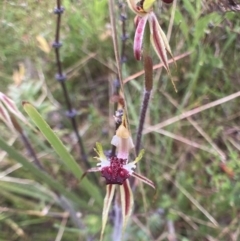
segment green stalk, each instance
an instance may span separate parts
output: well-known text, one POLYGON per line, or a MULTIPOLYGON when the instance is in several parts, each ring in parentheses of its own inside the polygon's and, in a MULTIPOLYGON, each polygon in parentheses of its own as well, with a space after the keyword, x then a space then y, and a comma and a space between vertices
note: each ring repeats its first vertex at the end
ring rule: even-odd
MULTIPOLYGON (((47 141, 51 144, 52 147, 61 159, 63 163, 64 163, 66 167, 79 181, 80 183, 81 179, 81 178, 84 173, 84 172, 78 164, 70 154, 62 142, 59 138, 45 121, 35 108, 28 102, 23 102, 23 105, 24 109, 27 113, 31 119, 45 137, 47 141)), ((102 198, 101 194, 96 186, 85 177, 83 181, 82 179, 81 185, 82 189, 86 191, 89 195, 90 196, 95 198, 96 202, 96 203, 101 204, 102 202, 102 198)))

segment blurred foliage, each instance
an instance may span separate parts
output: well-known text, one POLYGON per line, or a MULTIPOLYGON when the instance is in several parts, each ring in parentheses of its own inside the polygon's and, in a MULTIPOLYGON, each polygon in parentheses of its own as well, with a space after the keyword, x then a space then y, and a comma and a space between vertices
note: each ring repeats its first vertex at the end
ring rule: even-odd
MULTIPOLYGON (((240 208, 239 120, 240 122, 239 99, 235 99, 196 114, 189 119, 184 119, 162 129, 173 134, 170 138, 154 131, 143 136, 143 147, 146 151, 144 158, 140 163, 141 172, 155 182, 157 189, 156 194, 144 185, 144 193, 140 187, 135 190, 135 210, 131 221, 126 231, 126 240, 166 240, 170 226, 174 224, 174 232, 178 241, 219 240, 236 241, 240 239, 238 223, 240 208), (186 138, 192 145, 177 141, 177 137, 186 138), (225 162, 214 145, 226 156, 225 162), (196 126, 204 132, 204 136, 197 131, 196 126), (145 210, 143 196, 148 203, 145 210), (193 147, 197 143, 200 148, 193 147)), ((190 55, 177 61, 177 68, 171 67, 173 78, 179 91, 175 93, 166 73, 158 69, 154 72, 155 86, 146 123, 147 126, 155 125, 184 112, 201 106, 239 91, 240 81, 240 33, 240 22, 239 13, 231 12, 223 13, 207 7, 208 1, 192 0, 177 1, 170 42, 174 56, 190 51, 190 55)), ((22 100, 27 100, 33 103, 77 160, 79 154, 69 121, 65 117, 65 105, 60 87, 54 79, 56 70, 54 53, 43 50, 51 47, 55 33, 56 16, 52 13, 56 1, 30 0, 26 1, 18 0, 13 1, 4 0, 0 2, 0 31, 2 35, 0 39, 0 91, 5 93, 14 100, 20 109, 22 100)), ((72 202, 85 228, 77 229, 72 221, 64 215, 64 211, 58 203, 56 195, 47 183, 39 180, 35 174, 24 169, 11 157, 0 151, 0 186, 1 190, 0 203, 0 241, 29 240, 98 240, 101 223, 101 206, 97 205, 94 198, 84 193, 77 179, 59 162, 58 158, 41 134, 34 132, 29 126, 24 126, 24 130, 32 144, 41 162, 50 174, 70 192, 79 198, 84 204, 84 208, 72 202)), ((97 141, 102 143, 105 149, 110 149, 110 141, 114 131, 114 123, 112 117, 114 110, 109 102, 116 69, 112 44, 107 1, 63 0, 65 11, 62 18, 61 37, 62 42, 61 57, 65 71, 68 77, 67 87, 78 114, 79 126, 92 166, 95 166, 93 147, 97 141)), ((143 87, 143 76, 128 82, 125 86, 131 129, 134 138, 137 125, 143 87)), ((123 66, 123 74, 124 78, 136 73, 142 69, 142 63, 133 60, 132 47, 134 33, 133 14, 128 10, 127 29, 129 39, 126 44, 127 61, 123 66)), ((1 137, 19 153, 30 160, 20 139, 0 123, 1 137)), ((170 4, 160 7, 159 0, 155 5, 162 28, 167 32, 172 10, 170 4)), ((118 4, 116 2, 116 19, 120 41, 121 33, 118 4)), ((100 182, 95 184, 104 196, 105 186, 101 177, 97 176, 100 182)), ((111 240, 112 225, 108 225, 105 240, 111 240)), ((158 64, 158 58, 154 54, 154 64, 158 64)))

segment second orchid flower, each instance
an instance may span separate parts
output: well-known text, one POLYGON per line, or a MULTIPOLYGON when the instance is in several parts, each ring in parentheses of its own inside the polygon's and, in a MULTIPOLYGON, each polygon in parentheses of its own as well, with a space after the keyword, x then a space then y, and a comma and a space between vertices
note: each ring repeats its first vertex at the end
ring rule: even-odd
POLYGON ((146 26, 146 24, 149 24, 150 30, 150 40, 153 47, 158 56, 159 57, 168 73, 170 73, 168 63, 167 52, 172 56, 171 50, 166 36, 158 22, 156 15, 153 11, 152 6, 155 0, 142 0, 136 3, 135 0, 127 0, 130 8, 137 14, 136 19, 135 17, 136 28, 134 40, 134 54, 136 59, 140 61, 142 54, 142 48, 146 26))

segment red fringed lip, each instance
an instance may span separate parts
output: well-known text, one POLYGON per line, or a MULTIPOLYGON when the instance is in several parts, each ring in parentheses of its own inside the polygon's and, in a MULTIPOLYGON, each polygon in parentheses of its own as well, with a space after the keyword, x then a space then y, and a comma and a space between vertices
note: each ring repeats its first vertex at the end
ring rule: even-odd
POLYGON ((124 169, 123 165, 125 165, 127 160, 115 157, 111 157, 110 160, 110 166, 106 167, 103 167, 101 171, 102 176, 106 179, 106 184, 115 184, 122 185, 126 179, 130 176, 130 174, 128 170, 124 169))

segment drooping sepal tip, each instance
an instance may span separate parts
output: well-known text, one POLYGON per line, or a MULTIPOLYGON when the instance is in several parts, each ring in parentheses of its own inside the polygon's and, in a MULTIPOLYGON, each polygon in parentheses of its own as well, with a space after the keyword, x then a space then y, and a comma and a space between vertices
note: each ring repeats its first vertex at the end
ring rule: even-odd
POLYGON ((115 189, 115 185, 107 185, 106 188, 106 195, 105 195, 103 208, 102 215, 102 224, 100 240, 101 241, 103 240, 103 237, 107 221, 110 208, 114 195, 115 189))
POLYGON ((122 208, 122 216, 123 220, 122 233, 123 234, 125 230, 126 226, 131 214, 133 209, 134 201, 132 191, 128 180, 126 180, 120 187, 121 202, 122 208))
POLYGON ((134 51, 134 55, 137 61, 141 60, 142 52, 143 39, 144 35, 145 26, 147 22, 148 18, 147 14, 146 16, 138 18, 138 21, 135 33, 134 40, 134 48, 133 46, 134 51))

